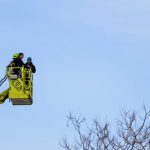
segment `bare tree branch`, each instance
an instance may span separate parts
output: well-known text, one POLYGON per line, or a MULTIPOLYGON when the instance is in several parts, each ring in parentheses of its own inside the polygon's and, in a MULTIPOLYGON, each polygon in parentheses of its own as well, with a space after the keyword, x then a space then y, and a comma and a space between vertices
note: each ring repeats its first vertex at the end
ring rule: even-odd
POLYGON ((69 123, 71 123, 77 134, 75 142, 73 145, 69 144, 67 139, 65 138, 64 137, 60 145, 63 149, 68 150, 149 150, 150 148, 150 111, 147 111, 146 107, 144 106, 143 108, 144 114, 142 118, 139 117, 135 111, 122 111, 121 114, 121 118, 117 123, 117 130, 116 135, 112 135, 108 123, 103 124, 98 120, 94 120, 92 123, 92 127, 89 127, 84 124, 86 124, 86 120, 85 118, 80 116, 78 117, 74 116, 71 112, 70 115, 69 113, 67 126, 69 127, 69 123))

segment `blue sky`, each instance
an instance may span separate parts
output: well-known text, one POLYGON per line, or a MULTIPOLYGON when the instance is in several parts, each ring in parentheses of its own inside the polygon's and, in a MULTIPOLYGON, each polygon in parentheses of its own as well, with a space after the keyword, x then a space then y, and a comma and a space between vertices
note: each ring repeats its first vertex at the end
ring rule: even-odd
MULTIPOLYGON (((150 2, 147 0, 143 1, 139 0, 128 0, 124 1, 116 0, 111 1, 107 0, 78 0, 74 1, 66 0, 57 0, 53 1, 49 0, 28 0, 24 1, 14 0, 0 0, 0 54, 1 58, 0 69, 0 77, 4 77, 5 67, 10 61, 13 53, 18 52, 24 52, 25 56, 24 62, 28 56, 32 57, 38 71, 34 76, 34 104, 31 106, 13 106, 8 101, 4 104, 0 106, 1 127, 0 132, 1 149, 6 150, 25 150, 29 149, 44 150, 60 150, 58 144, 61 137, 65 135, 71 138, 74 134, 73 130, 66 127, 67 120, 66 116, 70 111, 77 115, 81 114, 91 120, 97 117, 109 121, 114 125, 115 121, 119 118, 120 112, 122 108, 129 109, 140 109, 143 104, 150 108, 150 68, 150 48, 149 44, 150 34, 150 8, 150 2)), ((1 87, 1 91, 9 86, 7 83, 1 87)))

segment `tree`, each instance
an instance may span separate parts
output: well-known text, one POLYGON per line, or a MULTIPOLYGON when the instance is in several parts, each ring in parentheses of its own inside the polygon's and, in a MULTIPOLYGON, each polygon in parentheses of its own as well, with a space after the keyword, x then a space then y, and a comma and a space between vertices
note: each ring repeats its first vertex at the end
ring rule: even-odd
POLYGON ((61 148, 65 150, 150 150, 150 111, 147 111, 146 107, 144 105, 143 110, 143 114, 141 118, 135 111, 122 111, 121 114, 121 118, 117 123, 117 128, 115 136, 111 134, 110 128, 108 123, 103 124, 98 120, 94 120, 91 127, 87 126, 86 125, 86 119, 82 117, 78 117, 74 116, 71 112, 68 116, 68 121, 70 122, 74 129, 77 135, 74 144, 69 144, 69 143, 67 138, 63 138, 63 139, 60 143, 61 148))

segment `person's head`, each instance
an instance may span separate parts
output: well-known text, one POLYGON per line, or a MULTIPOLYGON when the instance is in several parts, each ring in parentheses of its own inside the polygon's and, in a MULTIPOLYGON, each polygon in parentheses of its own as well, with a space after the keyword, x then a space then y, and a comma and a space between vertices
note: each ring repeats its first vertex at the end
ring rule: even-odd
POLYGON ((24 58, 24 54, 23 53, 19 53, 19 58, 22 59, 24 58))
POLYGON ((20 56, 18 55, 20 54, 16 53, 12 55, 14 56, 11 58, 16 59, 20 56))
POLYGON ((27 58, 27 63, 31 63, 32 62, 32 58, 30 57, 27 58))

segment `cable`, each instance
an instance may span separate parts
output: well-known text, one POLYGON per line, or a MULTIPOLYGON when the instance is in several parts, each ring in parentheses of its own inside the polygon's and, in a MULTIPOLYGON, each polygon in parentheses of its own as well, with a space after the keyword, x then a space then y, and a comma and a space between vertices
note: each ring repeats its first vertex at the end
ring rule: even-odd
POLYGON ((0 86, 7 80, 7 76, 5 76, 0 82, 0 86))
POLYGON ((0 83, 6 78, 6 74, 4 77, 4 79, 3 77, 0 81, 0 83))
POLYGON ((3 83, 7 80, 7 76, 5 74, 4 79, 3 77, 0 81, 0 85, 1 87, 3 83))

